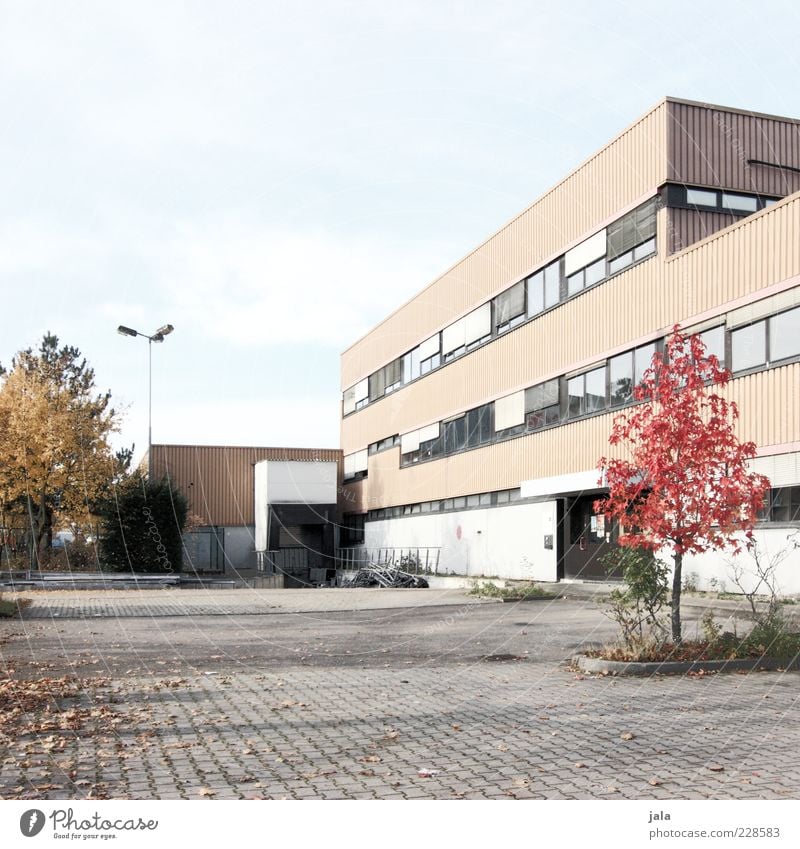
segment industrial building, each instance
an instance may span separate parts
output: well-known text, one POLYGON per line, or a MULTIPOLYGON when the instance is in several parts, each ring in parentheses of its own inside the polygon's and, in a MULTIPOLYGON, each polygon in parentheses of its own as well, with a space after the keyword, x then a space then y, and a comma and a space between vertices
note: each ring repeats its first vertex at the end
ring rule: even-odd
POLYGON ((256 573, 285 575, 285 586, 322 582, 333 569, 342 469, 342 454, 336 449, 171 445, 152 445, 150 453, 150 474, 155 480, 167 479, 187 496, 193 527, 184 536, 184 572, 249 577, 256 573))
MULTIPOLYGON (((633 402, 632 389, 674 324, 698 334, 734 375, 721 393, 739 406, 738 436, 759 446, 752 468, 769 476, 773 488, 756 535, 767 552, 788 548, 780 579, 784 592, 800 592, 800 551, 789 538, 800 524, 800 121, 672 98, 665 98, 493 235, 347 349, 341 359, 343 476, 341 546, 368 551, 412 549, 435 553, 438 572, 550 581, 605 577, 599 556, 614 543, 614 532, 592 508, 599 493, 597 459, 606 454, 613 416, 633 402)), ((686 559, 684 573, 695 573, 698 585, 724 585, 729 573, 724 553, 686 559)))

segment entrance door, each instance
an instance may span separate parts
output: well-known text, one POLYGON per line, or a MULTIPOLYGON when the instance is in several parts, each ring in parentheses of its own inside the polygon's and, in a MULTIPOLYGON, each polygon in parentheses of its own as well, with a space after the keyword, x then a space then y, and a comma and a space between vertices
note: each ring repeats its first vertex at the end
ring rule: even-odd
POLYGON ((616 545, 616 528, 606 521, 603 514, 595 513, 593 505, 598 495, 567 498, 563 527, 564 555, 564 578, 601 581, 610 580, 619 580, 621 576, 617 574, 608 574, 600 559, 616 545))

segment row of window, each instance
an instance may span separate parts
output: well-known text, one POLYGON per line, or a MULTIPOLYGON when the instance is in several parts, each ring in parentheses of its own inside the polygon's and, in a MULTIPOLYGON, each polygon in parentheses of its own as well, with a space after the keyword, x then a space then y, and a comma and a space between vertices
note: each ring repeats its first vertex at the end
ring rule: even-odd
POLYGON ((507 505, 521 500, 521 492, 519 488, 497 491, 423 502, 406 505, 370 510, 366 517, 369 521, 425 514, 507 505))
POLYGON ((580 244, 543 268, 525 278, 428 339, 409 352, 389 363, 343 393, 343 416, 354 412, 442 365, 451 361, 564 301, 601 282, 610 276, 655 253, 656 217, 659 199, 653 198, 580 244))
POLYGON ((738 215, 749 215, 777 203, 778 199, 761 195, 671 184, 666 187, 666 199, 668 206, 673 207, 696 209, 738 215))
MULTIPOLYGON (((651 364, 654 353, 663 350, 664 340, 660 339, 621 353, 580 374, 555 378, 468 411, 455 418, 424 428, 430 438, 417 442, 411 439, 409 449, 401 448, 401 467, 470 449, 496 441, 568 422, 588 415, 632 403, 634 390, 651 364)), ((714 355, 722 366, 729 362, 734 373, 781 363, 800 356, 800 306, 732 330, 728 333, 730 350, 726 355, 726 329, 722 324, 699 333, 707 355, 714 355)))
MULTIPOLYGON (((622 217, 535 273, 517 283, 402 356, 397 358, 345 392, 343 398, 343 414, 347 415, 485 343, 655 253, 656 217, 659 200, 654 198, 622 217)), ((760 195, 671 184, 663 189, 663 199, 667 206, 748 215, 776 203, 779 199, 760 195)))
POLYGON ((765 501, 765 505, 759 513, 760 521, 779 522, 800 522, 800 486, 789 486, 771 489, 765 501))
MULTIPOLYGON (((340 544, 344 546, 362 544, 364 540, 364 529, 365 519, 370 521, 408 516, 455 511, 485 507, 507 505, 521 500, 521 490, 517 488, 504 490, 372 510, 367 514, 345 514, 340 534, 340 544)), ((764 508, 759 513, 759 522, 800 523, 800 485, 770 489, 764 508)), ((572 530, 582 533, 584 529, 575 524, 572 530)))

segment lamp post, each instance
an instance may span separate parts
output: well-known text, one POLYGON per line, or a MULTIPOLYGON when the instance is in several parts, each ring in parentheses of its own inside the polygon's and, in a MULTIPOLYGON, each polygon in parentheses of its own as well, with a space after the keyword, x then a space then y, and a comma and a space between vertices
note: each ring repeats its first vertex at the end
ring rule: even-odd
POLYGON ((152 464, 152 459, 151 455, 152 447, 152 342, 160 343, 163 342, 165 337, 174 331, 174 327, 170 324, 166 324, 158 329, 153 335, 149 335, 128 327, 121 325, 116 328, 121 335, 135 337, 139 336, 148 339, 148 476, 150 475, 152 464))

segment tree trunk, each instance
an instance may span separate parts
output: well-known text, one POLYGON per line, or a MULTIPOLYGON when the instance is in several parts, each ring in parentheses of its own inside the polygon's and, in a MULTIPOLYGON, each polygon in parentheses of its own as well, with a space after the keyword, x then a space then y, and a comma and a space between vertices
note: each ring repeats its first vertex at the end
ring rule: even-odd
POLYGON ((682 553, 677 552, 673 555, 674 563, 674 569, 671 602, 671 623, 673 644, 681 644, 682 638, 681 616, 680 612, 682 557, 682 553))

